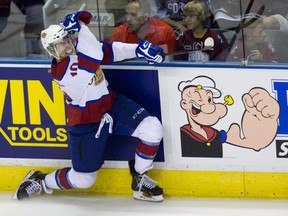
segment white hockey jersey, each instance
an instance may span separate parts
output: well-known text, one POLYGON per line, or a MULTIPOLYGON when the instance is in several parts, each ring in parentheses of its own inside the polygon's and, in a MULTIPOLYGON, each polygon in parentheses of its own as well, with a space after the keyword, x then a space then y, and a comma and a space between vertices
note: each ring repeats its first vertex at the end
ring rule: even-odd
POLYGON ((101 69, 100 64, 107 64, 107 63, 136 57, 135 49, 139 44, 130 44, 118 42, 109 43, 107 42, 99 42, 87 26, 82 26, 78 34, 78 39, 76 47, 77 55, 72 55, 58 62, 54 58, 51 67, 51 72, 53 78, 65 95, 66 99, 68 116, 68 125, 71 126, 78 124, 85 124, 100 121, 103 114, 112 108, 115 96, 115 93, 111 90, 102 70, 101 69))

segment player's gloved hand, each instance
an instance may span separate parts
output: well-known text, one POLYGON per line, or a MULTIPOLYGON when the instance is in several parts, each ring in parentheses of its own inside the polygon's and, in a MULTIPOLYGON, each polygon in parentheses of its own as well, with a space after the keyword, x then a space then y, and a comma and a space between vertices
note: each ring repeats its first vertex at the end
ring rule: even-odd
POLYGON ((90 12, 84 11, 78 11, 78 12, 66 15, 63 22, 60 25, 68 31, 79 31, 81 27, 78 21, 80 20, 84 22, 87 26, 89 24, 92 17, 92 15, 90 12))
POLYGON ((136 49, 136 56, 139 57, 144 57, 149 62, 158 63, 162 63, 165 59, 165 54, 162 48, 151 43, 146 40, 140 40, 138 45, 136 49))

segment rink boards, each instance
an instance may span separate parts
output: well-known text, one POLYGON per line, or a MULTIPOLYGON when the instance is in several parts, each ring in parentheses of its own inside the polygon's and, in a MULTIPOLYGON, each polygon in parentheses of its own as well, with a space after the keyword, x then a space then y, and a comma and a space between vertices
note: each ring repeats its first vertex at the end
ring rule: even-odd
MULTIPOLYGON (((288 101, 288 77, 286 68, 264 67, 209 66, 200 65, 189 67, 181 65, 140 66, 136 65, 110 65, 103 67, 106 77, 113 89, 128 96, 142 105, 151 113, 161 119, 164 129, 164 137, 151 176, 156 179, 165 190, 166 196, 193 197, 251 197, 288 198, 288 176, 287 172, 288 144, 288 101), (263 89, 278 102, 280 109, 279 117, 277 121, 278 127, 272 142, 259 151, 226 143, 222 143, 222 155, 207 156, 199 155, 185 156, 181 150, 185 140, 181 139, 181 126, 189 124, 187 116, 180 103, 181 99, 181 93, 178 87, 180 83, 191 81, 197 77, 202 77, 202 86, 208 80, 214 84, 214 88, 219 90, 222 94, 220 98, 214 98, 214 103, 224 103, 225 95, 231 95, 234 100, 233 105, 227 107, 228 113, 215 124, 210 127, 227 132, 232 123, 241 125, 245 107, 241 98, 252 89, 263 89)), ((49 172, 59 167, 70 166, 69 153, 67 146, 67 132, 65 106, 63 95, 50 77, 48 64, 1 64, 0 69, 0 154, 1 190, 13 190, 28 170, 34 168, 49 172)), ((98 194, 117 195, 131 195, 130 184, 130 178, 126 161, 133 157, 135 146, 133 140, 121 137, 112 137, 109 141, 105 155, 106 161, 99 173, 97 181, 91 189, 79 191, 98 194)))

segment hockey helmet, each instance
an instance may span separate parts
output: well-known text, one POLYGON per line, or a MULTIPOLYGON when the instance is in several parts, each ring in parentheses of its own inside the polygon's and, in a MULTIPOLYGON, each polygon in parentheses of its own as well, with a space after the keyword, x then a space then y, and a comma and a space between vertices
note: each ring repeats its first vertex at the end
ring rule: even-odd
POLYGON ((55 45, 58 43, 62 42, 64 39, 69 38, 69 33, 59 25, 50 25, 49 27, 41 32, 41 42, 44 48, 49 54, 49 55, 54 57, 59 58, 60 56, 57 50, 55 45))

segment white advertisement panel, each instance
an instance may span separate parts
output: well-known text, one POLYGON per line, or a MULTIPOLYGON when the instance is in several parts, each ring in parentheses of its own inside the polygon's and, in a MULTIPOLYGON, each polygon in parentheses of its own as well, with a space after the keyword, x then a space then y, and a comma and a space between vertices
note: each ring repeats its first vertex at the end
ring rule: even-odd
POLYGON ((288 108, 287 104, 288 92, 288 74, 286 70, 257 69, 217 68, 204 68, 200 67, 184 68, 163 67, 159 69, 159 75, 162 121, 164 128, 165 168, 170 169, 190 170, 233 171, 261 171, 284 172, 288 171, 288 108))

